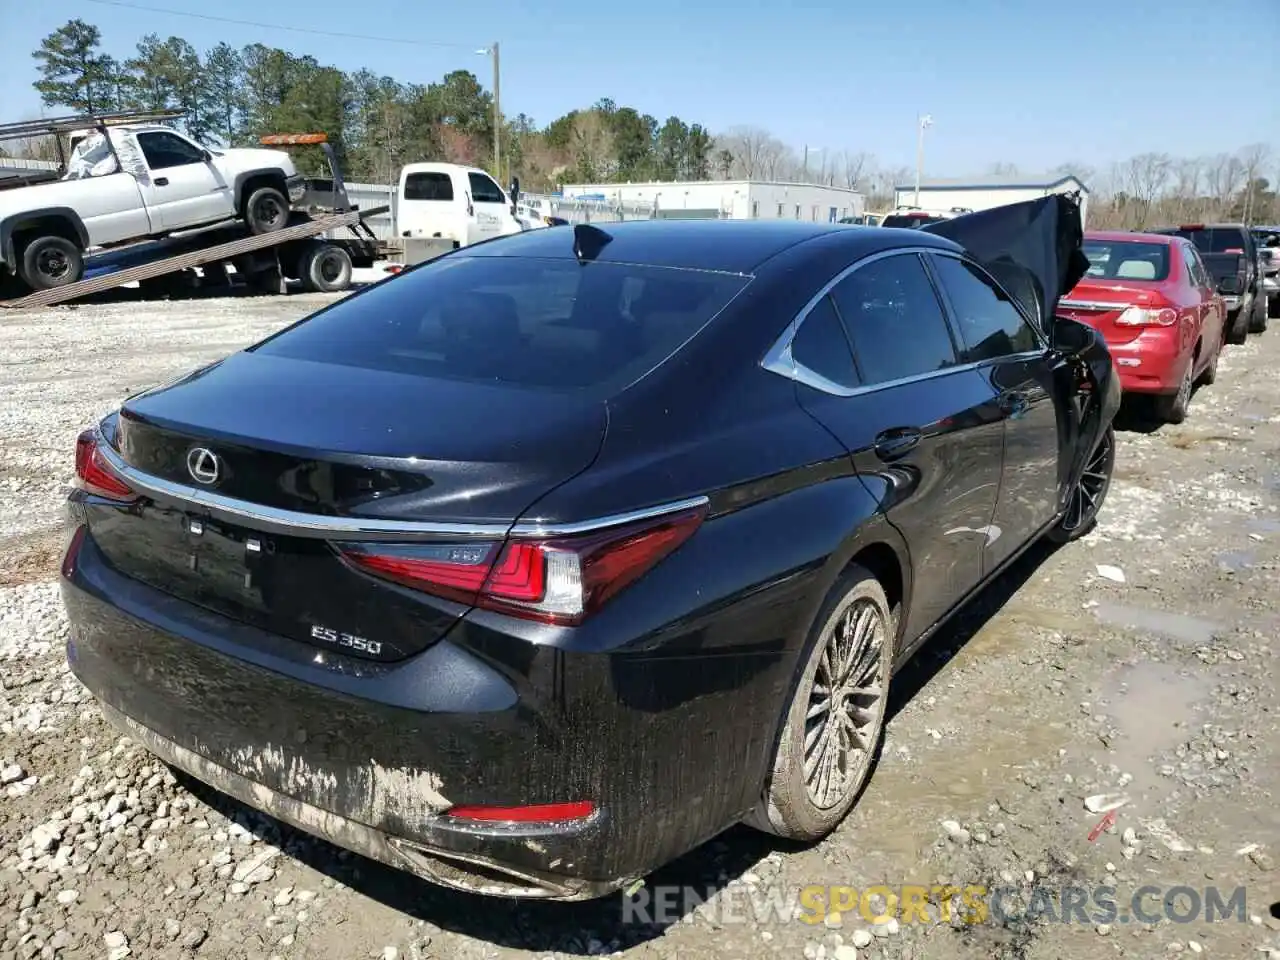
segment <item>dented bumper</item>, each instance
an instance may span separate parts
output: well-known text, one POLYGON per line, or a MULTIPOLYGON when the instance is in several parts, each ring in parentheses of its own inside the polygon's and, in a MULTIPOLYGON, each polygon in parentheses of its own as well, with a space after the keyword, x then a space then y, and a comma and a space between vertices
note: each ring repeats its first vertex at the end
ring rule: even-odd
POLYGON ((713 658, 701 669, 698 658, 637 659, 622 673, 611 656, 569 653, 491 637, 470 643, 447 638, 409 660, 387 664, 342 657, 226 619, 122 575, 110 567, 89 536, 62 573, 62 591, 71 624, 67 661, 113 723, 171 765, 295 827, 437 883, 470 892, 564 900, 590 899, 620 888, 731 825, 749 809, 759 786, 747 770, 765 761, 762 724, 723 729, 728 702, 769 705, 776 678, 761 659, 713 658), (452 819, 446 811, 460 805, 518 806, 592 800, 596 811, 582 820, 520 823, 452 819))

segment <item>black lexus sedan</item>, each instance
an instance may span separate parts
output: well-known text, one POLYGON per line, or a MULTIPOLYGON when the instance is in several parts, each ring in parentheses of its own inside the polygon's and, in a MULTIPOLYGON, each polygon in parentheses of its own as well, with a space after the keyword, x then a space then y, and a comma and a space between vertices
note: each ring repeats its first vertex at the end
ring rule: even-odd
POLYGON ((71 623, 68 662, 114 724, 170 764, 305 831, 450 887, 502 896, 585 899, 615 891, 741 820, 786 838, 818 839, 837 827, 867 781, 881 738, 890 676, 950 614, 1040 537, 1064 543, 1091 529, 1111 478, 1118 390, 1107 350, 1087 327, 1054 318, 1058 298, 1081 274, 1079 204, 1058 196, 910 230, 791 222, 645 221, 533 231, 465 248, 368 287, 231 356, 132 398, 79 439, 61 586, 71 623))

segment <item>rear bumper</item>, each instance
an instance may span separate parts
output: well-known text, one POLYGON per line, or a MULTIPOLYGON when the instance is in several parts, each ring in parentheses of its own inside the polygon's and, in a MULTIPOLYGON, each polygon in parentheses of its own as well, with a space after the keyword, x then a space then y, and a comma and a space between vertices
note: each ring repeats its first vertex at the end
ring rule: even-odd
POLYGON ((257 630, 173 598, 112 570, 88 535, 60 581, 71 627, 66 656, 73 673, 99 700, 108 719, 167 762, 207 784, 302 830, 444 886, 475 893, 561 900, 591 899, 619 889, 733 824, 746 812, 758 791, 772 730, 754 721, 777 710, 770 674, 734 668, 735 657, 649 658, 577 653, 489 637, 480 645, 445 639, 407 661, 390 664, 353 660, 257 630), (445 811, 458 805, 521 806, 591 800, 597 809, 584 819, 525 824, 450 818, 445 811))
POLYGON ((1107 342, 1123 390, 1127 393, 1171 393, 1177 390, 1187 363, 1191 362, 1193 344, 1184 350, 1179 343, 1179 329, 1175 327, 1143 329, 1135 339, 1122 343, 1107 342))

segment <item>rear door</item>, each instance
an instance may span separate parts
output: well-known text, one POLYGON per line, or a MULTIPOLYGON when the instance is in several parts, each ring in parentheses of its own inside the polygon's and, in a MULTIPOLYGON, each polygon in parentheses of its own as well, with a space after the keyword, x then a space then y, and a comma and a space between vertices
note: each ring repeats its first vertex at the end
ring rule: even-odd
POLYGON ((885 514, 906 538, 911 556, 913 590, 907 633, 914 637, 940 618, 981 579, 983 547, 996 501, 1001 469, 1003 430, 991 385, 975 367, 962 363, 936 291, 920 254, 896 252, 860 262, 814 305, 800 327, 791 350, 799 373, 799 401, 850 449, 855 466, 882 501, 885 514))
POLYGON ((1060 425, 1067 412, 1055 403, 1055 360, 1016 305, 981 267, 960 257, 939 252, 929 256, 961 340, 961 362, 973 364, 989 383, 1004 423, 1004 454, 999 494, 984 547, 983 574, 996 570, 1055 517, 1066 464, 1061 455, 1060 425))

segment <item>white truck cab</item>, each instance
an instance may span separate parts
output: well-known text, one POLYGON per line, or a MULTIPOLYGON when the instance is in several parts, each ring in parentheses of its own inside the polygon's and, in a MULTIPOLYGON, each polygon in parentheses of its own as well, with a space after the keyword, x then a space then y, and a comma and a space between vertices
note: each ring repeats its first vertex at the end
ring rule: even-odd
POLYGON ((400 238, 414 240, 437 239, 451 241, 458 246, 466 246, 492 238, 520 232, 526 228, 516 214, 516 204, 489 174, 478 168, 448 163, 423 162, 408 164, 402 167, 397 194, 396 224, 400 238))

